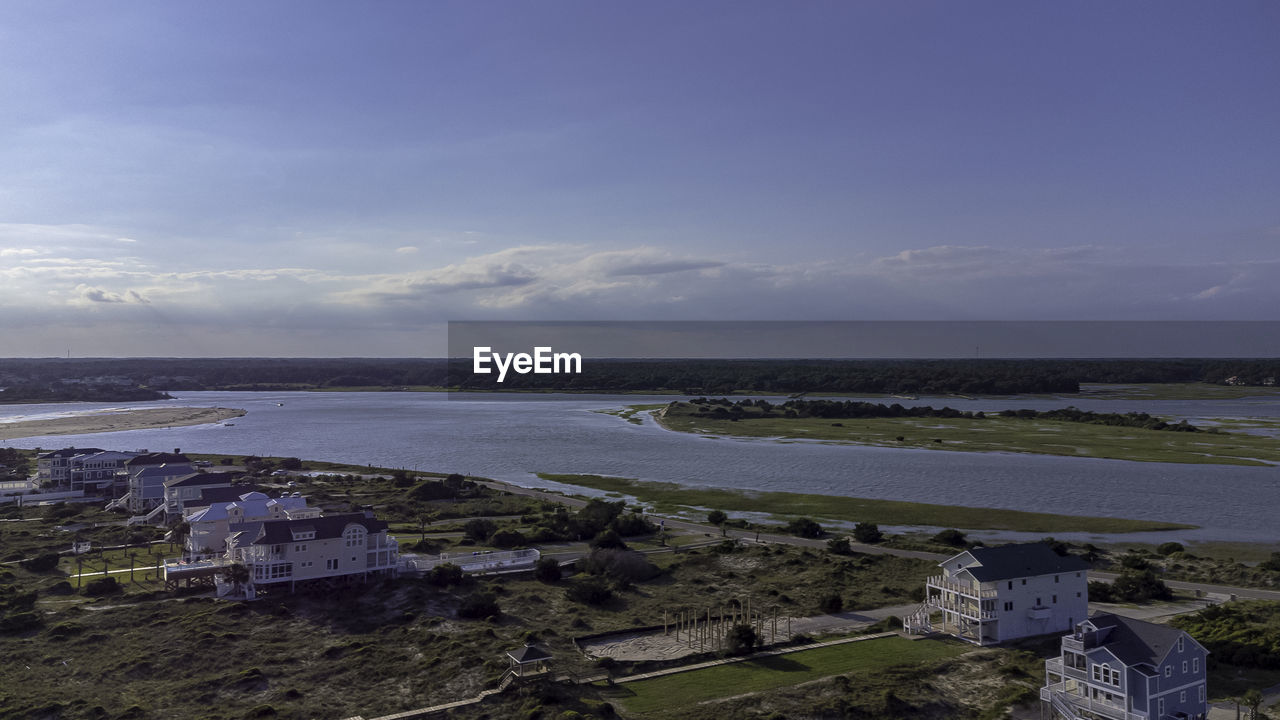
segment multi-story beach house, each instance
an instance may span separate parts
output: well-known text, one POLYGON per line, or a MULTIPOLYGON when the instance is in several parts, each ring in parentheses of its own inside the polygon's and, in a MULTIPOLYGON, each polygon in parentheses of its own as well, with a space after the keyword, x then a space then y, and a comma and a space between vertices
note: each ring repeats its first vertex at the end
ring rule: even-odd
MULTIPOLYGON (((263 592, 279 588, 291 591, 300 583, 335 585, 387 575, 394 575, 399 563, 398 542, 387 535, 387 523, 366 512, 298 519, 269 520, 232 526, 227 541, 226 561, 230 564, 241 564, 248 570, 248 578, 238 590, 251 599, 263 592)), ((219 594, 237 591, 232 582, 219 576, 219 594)))
POLYGON ((980 645, 989 645, 1023 637, 1069 631, 1088 614, 1088 564, 1079 557, 1058 555, 1044 542, 972 548, 939 563, 942 573, 927 579, 923 606, 903 621, 908 632, 941 632, 980 645))
POLYGON ((1079 622, 1072 633, 1062 637, 1060 656, 1046 661, 1046 683, 1039 693, 1043 704, 1053 717, 1075 720, 1202 720, 1207 717, 1206 649, 1185 632, 1169 626, 1140 621, 1109 613, 1101 613, 1079 622))
POLYGON ((124 462, 124 467, 118 474, 118 480, 127 487, 126 493, 107 505, 108 509, 122 507, 138 515, 129 522, 154 522, 164 511, 164 485, 166 481, 192 474, 196 471, 190 460, 175 449, 175 453, 143 453, 124 462))
MULTIPOLYGON (((225 554, 227 537, 231 531, 231 527, 272 520, 301 520, 319 517, 322 513, 318 508, 308 507, 306 498, 297 493, 286 497, 272 498, 259 491, 244 491, 231 501, 211 502, 189 514, 185 518, 189 528, 186 544, 187 557, 201 558, 217 554, 225 554)), ((213 488, 203 488, 202 498, 220 494, 213 488)), ((186 507, 193 507, 190 501, 186 507)))
POLYGON ((198 505, 202 502, 202 494, 205 489, 220 488, 230 488, 243 473, 237 472, 198 472, 171 478, 163 482, 163 494, 165 510, 162 518, 158 519, 160 525, 184 517, 187 504, 198 505))

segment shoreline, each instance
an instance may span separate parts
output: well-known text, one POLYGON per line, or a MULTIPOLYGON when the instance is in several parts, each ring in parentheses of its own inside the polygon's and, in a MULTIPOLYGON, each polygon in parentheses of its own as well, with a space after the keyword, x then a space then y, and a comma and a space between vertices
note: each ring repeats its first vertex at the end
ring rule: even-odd
POLYGON ((88 414, 57 418, 0 423, 0 441, 42 436, 74 435, 186 426, 216 423, 246 415, 246 410, 227 408, 165 407, 96 412, 88 414))

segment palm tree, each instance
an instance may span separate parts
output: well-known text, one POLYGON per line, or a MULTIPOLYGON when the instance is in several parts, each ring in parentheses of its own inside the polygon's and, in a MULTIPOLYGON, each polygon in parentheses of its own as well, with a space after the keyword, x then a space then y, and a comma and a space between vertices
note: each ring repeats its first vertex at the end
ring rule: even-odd
POLYGON ((232 584, 234 593, 239 594, 242 585, 248 582, 250 578, 250 574, 247 567, 240 563, 233 563, 225 568, 222 572, 223 580, 232 584))
POLYGON ((128 554, 130 561, 130 583, 132 584, 134 581, 134 569, 137 556, 137 551, 130 551, 128 554))
POLYGON ((1257 688, 1252 688, 1243 695, 1242 702, 1250 709, 1250 720, 1258 720, 1259 716, 1259 709, 1263 701, 1263 695, 1257 688))
POLYGON ((172 551, 174 543, 184 546, 183 555, 187 555, 185 548, 186 542, 190 535, 190 524, 184 520, 172 525, 168 534, 172 551))

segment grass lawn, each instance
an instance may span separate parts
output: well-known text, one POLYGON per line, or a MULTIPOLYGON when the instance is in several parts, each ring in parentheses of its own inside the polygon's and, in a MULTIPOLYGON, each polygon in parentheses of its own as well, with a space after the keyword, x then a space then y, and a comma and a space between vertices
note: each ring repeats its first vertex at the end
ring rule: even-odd
POLYGON ((682 403, 654 415, 666 429, 713 435, 812 440, 826 442, 980 452, 1012 452, 1115 459, 1137 461, 1266 466, 1280 463, 1280 445, 1275 438, 1240 433, 1178 432, 1049 420, 998 417, 989 414, 986 418, 852 418, 844 419, 761 417, 746 416, 740 420, 711 418, 694 410, 696 406, 682 403))
POLYGON ((1174 523, 1116 518, 1071 516, 1017 511, 783 492, 752 492, 727 489, 686 487, 670 483, 646 482, 631 479, 590 475, 538 474, 542 478, 562 483, 633 496, 643 503, 656 505, 658 510, 667 512, 697 508, 719 509, 728 512, 759 512, 854 522, 868 521, 888 525, 922 525, 966 529, 997 529, 1032 532, 1084 532, 1115 533, 1187 528, 1191 526, 1174 523))
POLYGON ((953 657, 974 649, 957 642, 934 640, 911 641, 898 637, 890 637, 791 653, 633 682, 624 685, 632 694, 619 700, 627 710, 638 713, 650 713, 712 699, 771 689, 843 673, 873 673, 892 666, 911 665, 953 657))

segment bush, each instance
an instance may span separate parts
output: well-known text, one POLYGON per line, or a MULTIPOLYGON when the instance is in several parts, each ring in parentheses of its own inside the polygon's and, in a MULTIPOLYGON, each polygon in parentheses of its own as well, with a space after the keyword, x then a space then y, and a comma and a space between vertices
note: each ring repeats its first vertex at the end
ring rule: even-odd
POLYGON ((744 624, 736 624, 729 631, 727 635, 727 655, 743 655, 751 653, 760 641, 751 625, 744 624))
POLYGON ((535 565, 534 575, 537 580, 546 583, 554 583, 559 581, 562 576, 562 570, 559 561, 551 557, 541 557, 535 565))
POLYGON ((654 533, 657 528, 648 520, 641 515, 633 513, 619 515, 609 526, 621 536, 629 536, 646 535, 654 533))
POLYGON ((827 546, 829 551, 835 554, 844 555, 852 554, 851 546, 848 537, 841 536, 828 541, 827 546))
POLYGON ((474 593, 464 598, 457 611, 458 617, 466 619, 475 619, 496 618, 501 616, 501 611, 494 595, 487 593, 474 593))
POLYGON ((566 596, 569 600, 591 605, 603 605, 613 598, 612 591, 605 582, 595 578, 589 578, 576 581, 566 590, 566 596))
POLYGON ((817 538, 822 536, 823 531, 820 525, 812 519, 806 517, 802 517, 791 520, 785 527, 785 531, 806 538, 817 538))
POLYGON ((59 555, 56 553, 48 552, 29 559, 22 560, 19 564, 24 569, 34 572, 46 572, 54 569, 58 566, 59 555))
POLYGON ((712 510, 707 515, 707 521, 714 525, 720 525, 727 521, 727 514, 719 510, 712 510))
POLYGON ((1185 548, 1182 544, 1175 542, 1166 542, 1157 547, 1157 553, 1164 556, 1168 556, 1178 552, 1184 552, 1185 548))
POLYGON ((426 577, 427 583, 440 587, 444 587, 461 584, 463 577, 463 573, 460 567, 451 563, 443 563, 443 564, 435 566, 427 573, 426 577))
POLYGON ((110 577, 96 579, 91 581, 84 586, 83 593, 88 596, 99 597, 116 593, 121 592, 121 588, 115 578, 110 577))
POLYGON ((1168 600, 1172 598, 1172 591, 1150 570, 1136 571, 1126 570, 1110 585, 1096 581, 1089 582, 1089 600, 1097 602, 1132 602, 1139 603, 1154 600, 1168 600))
POLYGON ((953 547, 966 547, 968 544, 965 535, 956 529, 945 529, 934 535, 931 539, 933 542, 953 547))
POLYGON ((476 518, 468 521, 464 524, 463 529, 464 535, 475 542, 485 542, 493 535, 498 526, 491 520, 483 518, 476 518))
POLYGON ((527 541, 523 534, 514 530, 501 530, 494 533, 490 538, 490 544, 498 548, 504 548, 508 549, 526 545, 527 541))
POLYGON ((854 539, 861 543, 872 544, 880 542, 884 539, 883 534, 875 523, 856 523, 853 533, 854 539))
POLYGON ((634 551, 613 549, 596 549, 578 561, 577 566, 581 571, 594 575, 602 575, 624 583, 632 583, 645 581, 657 576, 661 571, 642 554, 634 551))
POLYGON ((595 536, 589 543, 590 547, 597 549, 627 549, 627 545, 616 531, 610 529, 606 529, 595 536))
POLYGON ((822 598, 819 607, 822 612, 830 614, 838 613, 843 610, 843 600, 838 593, 832 593, 822 598))

